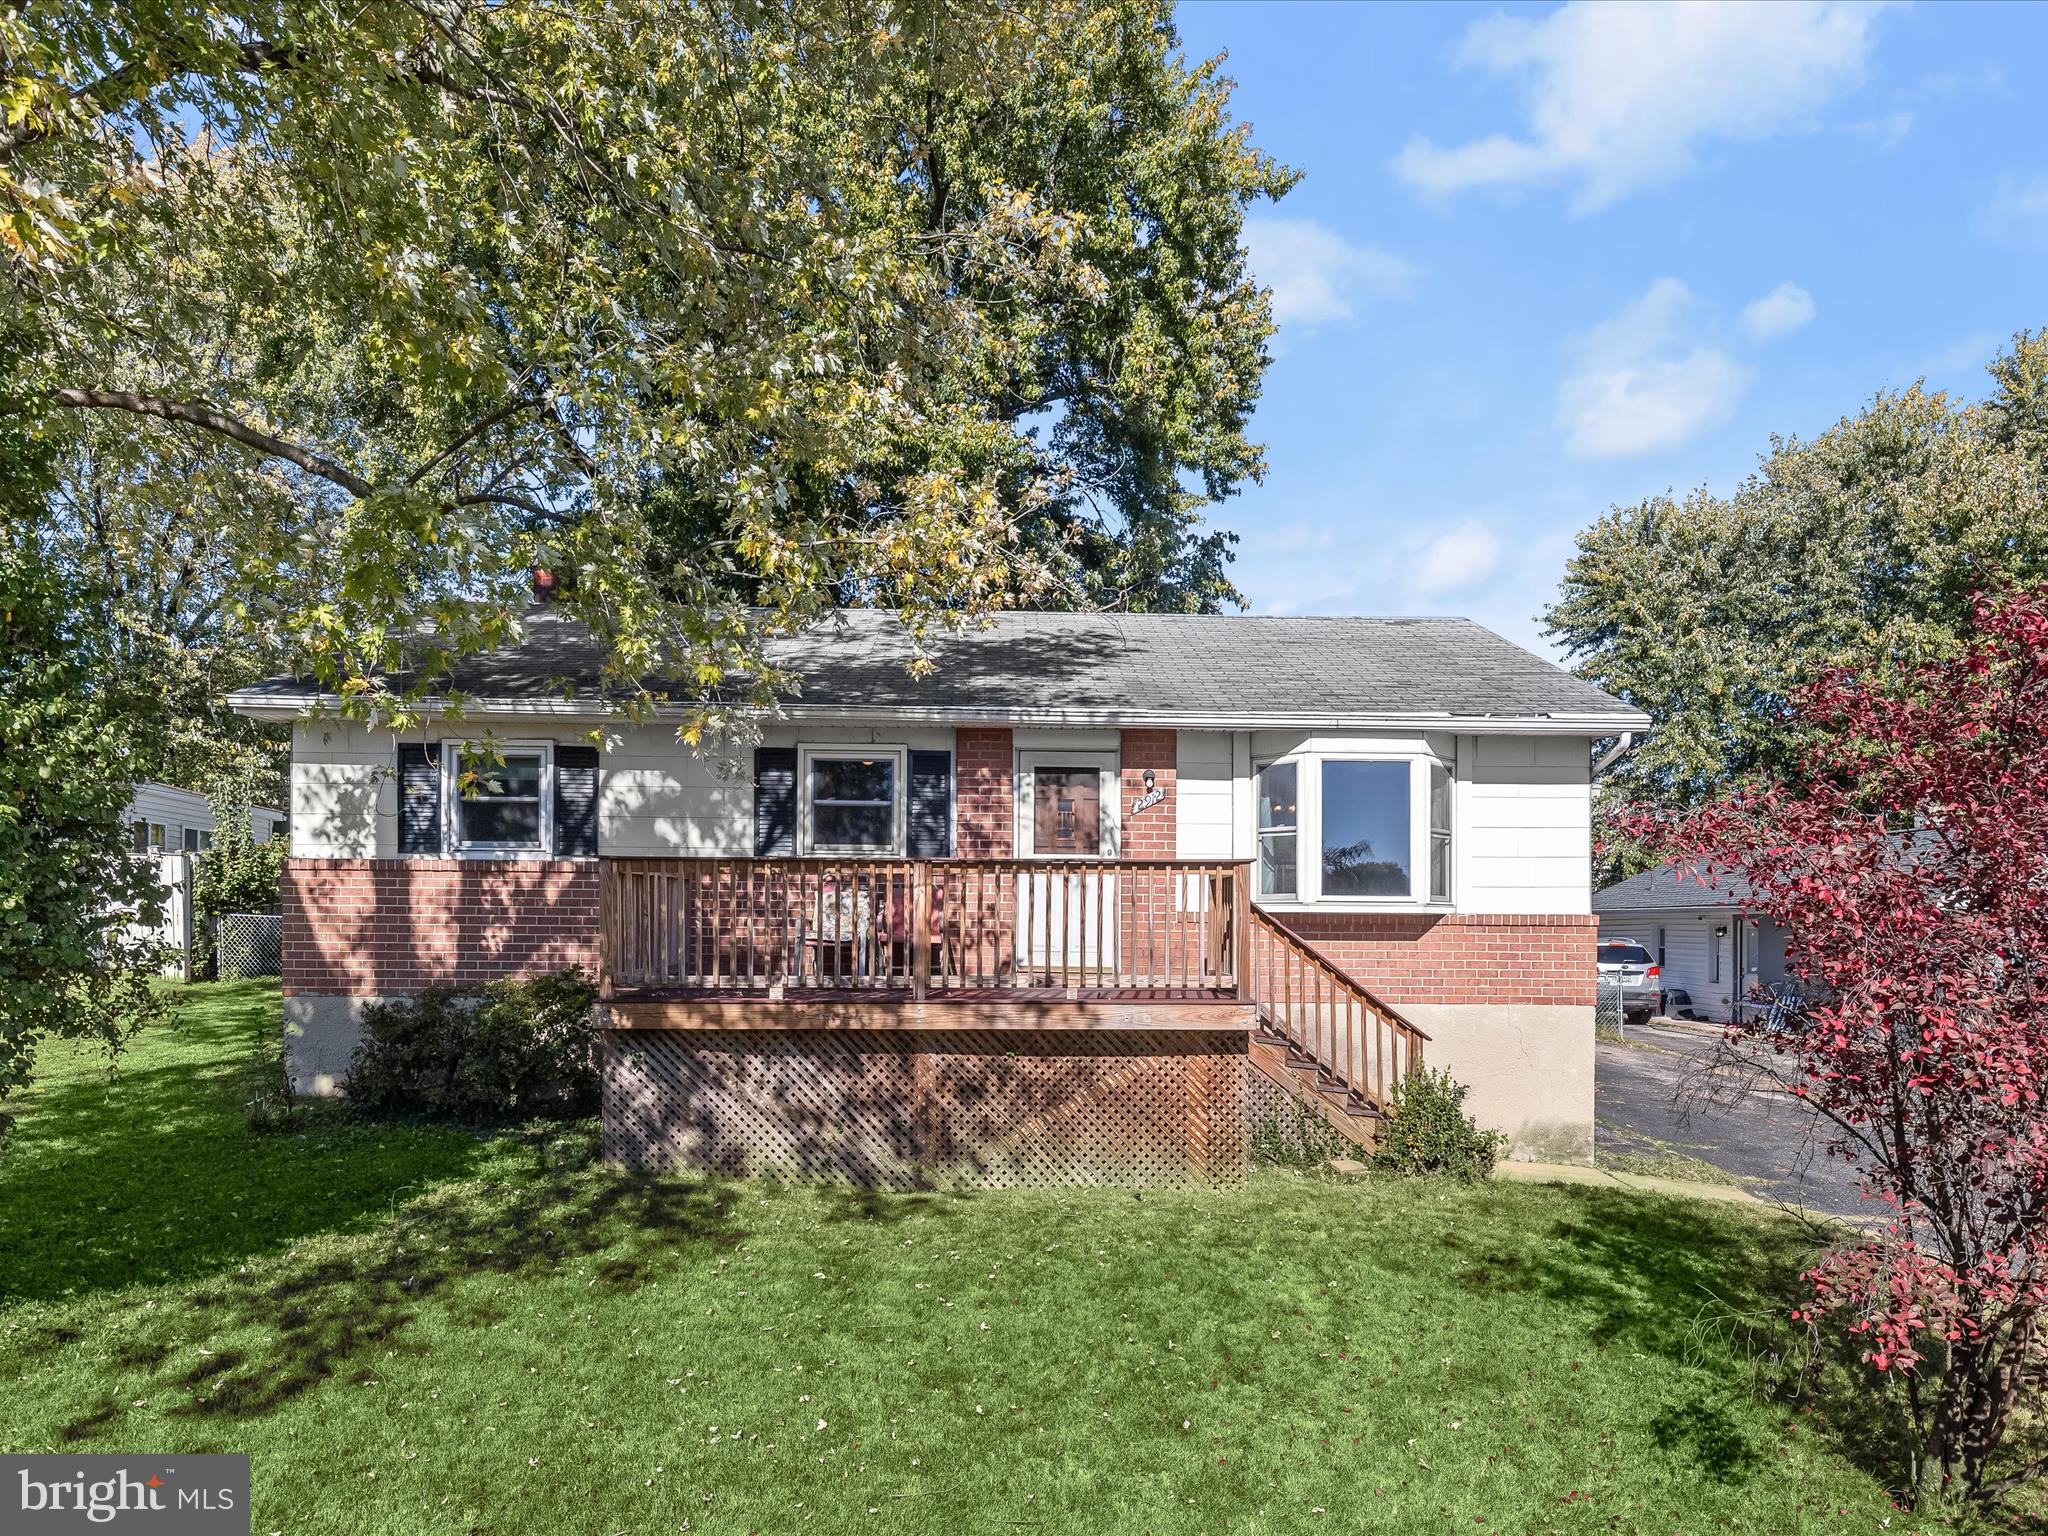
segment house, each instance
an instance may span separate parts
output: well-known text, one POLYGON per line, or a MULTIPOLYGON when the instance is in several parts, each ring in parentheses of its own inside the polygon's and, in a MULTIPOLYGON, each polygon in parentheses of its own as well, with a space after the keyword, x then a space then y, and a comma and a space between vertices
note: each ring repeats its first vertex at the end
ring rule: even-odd
MULTIPOLYGON (((210 848, 217 823, 206 794, 153 781, 138 782, 125 819, 130 826, 134 849, 139 852, 200 852, 210 848)), ((252 839, 266 843, 284 823, 284 813, 267 807, 250 807, 252 839)))
POLYGON ((1471 1086, 1470 1108, 1530 1158, 1588 1158, 1593 1126, 1594 925, 1590 897, 1590 747, 1646 717, 1466 620, 1002 613, 988 627, 930 639, 931 670, 911 672, 912 640, 892 614, 852 610, 770 649, 804 684, 743 752, 691 751, 668 718, 632 724, 604 708, 597 648, 559 609, 538 608, 514 648, 455 666, 463 722, 395 733, 333 716, 339 700, 287 678, 233 694, 236 710, 294 726, 283 967, 290 1074, 301 1091, 332 1092, 346 1069, 364 1003, 429 986, 582 965, 602 979, 606 1148, 624 1161, 835 1171, 882 1182, 956 1176, 992 1182, 1207 1177, 1242 1167, 1247 1124, 1291 1096, 1368 1145, 1395 1082, 1423 1057, 1471 1086))
MULTIPOLYGON (((1689 996, 1689 1016, 1708 1021, 1730 1022, 1744 1001, 1787 980, 1784 930, 1775 921, 1749 913, 1747 885, 1735 879, 1704 881, 1681 865, 1667 863, 1600 890, 1592 897, 1601 939, 1627 937, 1644 945, 1658 963, 1668 1000, 1678 990, 1689 996)), ((1679 1013, 1685 1005, 1667 1002, 1667 1012, 1679 1013)))
MULTIPOLYGON (((162 897, 160 920, 152 924, 132 923, 133 931, 161 945, 170 958, 166 969, 191 977, 194 934, 191 856, 210 849, 218 825, 207 795, 151 780, 137 783, 125 818, 134 851, 154 858, 162 897)), ((283 828, 285 816, 272 808, 250 807, 252 839, 266 843, 283 828)))

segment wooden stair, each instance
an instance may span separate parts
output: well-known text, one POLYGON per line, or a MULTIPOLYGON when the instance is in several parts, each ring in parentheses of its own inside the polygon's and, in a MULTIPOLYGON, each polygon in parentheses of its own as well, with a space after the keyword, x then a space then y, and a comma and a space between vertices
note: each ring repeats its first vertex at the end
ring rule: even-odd
POLYGON ((1262 911, 1250 911, 1245 958, 1246 994, 1258 1011, 1259 1026, 1249 1045, 1254 1068, 1350 1141, 1368 1150, 1376 1145, 1379 1127, 1388 1114, 1394 1087, 1421 1063, 1428 1035, 1262 911))

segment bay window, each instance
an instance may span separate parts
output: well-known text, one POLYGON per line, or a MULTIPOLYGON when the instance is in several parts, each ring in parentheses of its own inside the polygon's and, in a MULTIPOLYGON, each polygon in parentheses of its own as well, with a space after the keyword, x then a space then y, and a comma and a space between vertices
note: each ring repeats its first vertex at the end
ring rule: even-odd
POLYGON ((1355 754, 1369 745, 1328 739, 1306 743, 1296 755, 1255 765, 1253 834, 1259 898, 1287 903, 1450 905, 1454 897, 1452 770, 1425 751, 1371 757, 1355 754))

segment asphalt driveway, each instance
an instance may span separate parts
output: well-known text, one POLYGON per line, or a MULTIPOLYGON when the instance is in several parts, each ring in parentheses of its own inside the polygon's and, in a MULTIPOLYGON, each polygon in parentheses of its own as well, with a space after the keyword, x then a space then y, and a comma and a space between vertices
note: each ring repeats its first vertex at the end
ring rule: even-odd
POLYGON ((1712 1028, 1648 1025, 1628 1027, 1626 1045, 1602 1039, 1597 1047, 1597 1147, 1603 1159, 1617 1154, 1675 1152, 1703 1161, 1734 1176, 1758 1197, 1868 1221, 1879 1208, 1860 1198, 1854 1169, 1824 1153, 1824 1137, 1811 1110, 1782 1091, 1749 1089, 1734 1094, 1732 1102, 1703 1103, 1686 1091, 1696 1087, 1721 1046, 1721 1034, 1712 1028))

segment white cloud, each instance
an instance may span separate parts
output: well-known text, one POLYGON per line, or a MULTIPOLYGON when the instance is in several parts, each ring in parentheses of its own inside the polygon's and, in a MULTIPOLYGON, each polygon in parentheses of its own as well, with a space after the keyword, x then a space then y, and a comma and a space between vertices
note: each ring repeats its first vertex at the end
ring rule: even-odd
POLYGON ((1903 370, 1917 377, 1928 377, 1938 380, 1954 374, 1981 369, 1988 365, 2009 338, 1995 331, 1981 330, 1970 334, 1928 356, 1916 365, 1911 365, 1903 370))
POLYGON ((1498 536, 1478 522, 1467 522, 1430 540, 1420 549, 1409 583, 1413 590, 1429 597, 1470 588, 1490 577, 1500 564, 1502 544, 1498 536))
POLYGON ((1251 267, 1260 282, 1272 290, 1274 319, 1282 325, 1310 326, 1352 318, 1359 300, 1370 298, 1401 298, 1413 293, 1421 270, 1398 256, 1373 247, 1357 245, 1313 218, 1251 217, 1244 222, 1243 236, 1251 267))
POLYGON ((1915 114, 1908 110, 1898 110, 1875 119, 1850 124, 1850 131, 1873 141, 1881 151, 1889 151, 1905 141, 1912 133, 1916 120, 1915 114))
POLYGON ((2048 172, 2021 177, 2008 174, 2000 177, 1985 213, 1985 222, 1997 231, 2009 233, 2048 219, 2048 172))
POLYGON ((1463 38, 1458 63, 1522 81, 1528 122, 1525 136, 1497 134, 1448 148, 1416 137, 1395 157, 1396 172, 1427 193, 1446 195, 1478 187, 1574 182, 1576 210, 1592 212, 1640 189, 1665 183, 1693 166, 1695 145, 1712 140, 1757 140, 1799 123, 1860 76, 1872 47, 1876 6, 1829 0, 1607 0, 1575 0, 1541 18, 1496 15, 1471 24, 1463 38))
POLYGON ((1568 432, 1567 448, 1575 455, 1596 458, 1630 456, 1673 447, 1728 418, 1749 381, 1750 371, 1723 351, 1694 339, 1696 301, 1682 282, 1664 277, 1612 319, 1586 333, 1573 344, 1578 363, 1560 386, 1559 419, 1568 432))
POLYGON ((1759 342, 1771 340, 1808 324, 1815 316, 1815 305, 1808 291, 1790 282, 1784 282, 1745 307, 1740 315, 1743 329, 1751 339, 1759 342))

